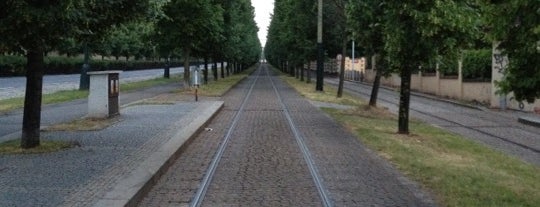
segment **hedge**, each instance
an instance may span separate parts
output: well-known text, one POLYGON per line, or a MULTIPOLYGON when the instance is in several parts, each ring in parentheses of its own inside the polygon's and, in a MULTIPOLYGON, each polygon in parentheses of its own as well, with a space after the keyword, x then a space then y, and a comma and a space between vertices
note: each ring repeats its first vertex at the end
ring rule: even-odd
MULTIPOLYGON (((135 70, 157 68, 163 68, 166 62, 162 61, 148 61, 136 60, 132 61, 114 60, 91 60, 90 65, 92 71, 111 70, 135 70)), ((74 74, 79 73, 83 63, 83 59, 81 58, 56 56, 45 57, 45 74, 74 74)), ((0 77, 13 76, 24 76, 26 63, 26 58, 22 56, 4 56, 0 55, 0 77)), ((178 61, 171 61, 171 67, 178 67, 183 65, 183 63, 178 61)))
POLYGON ((492 63, 492 51, 489 49, 481 49, 477 50, 468 50, 464 51, 463 56, 462 71, 463 69, 463 79, 471 81, 471 80, 478 81, 487 81, 487 82, 491 81, 492 71, 491 65, 492 63))

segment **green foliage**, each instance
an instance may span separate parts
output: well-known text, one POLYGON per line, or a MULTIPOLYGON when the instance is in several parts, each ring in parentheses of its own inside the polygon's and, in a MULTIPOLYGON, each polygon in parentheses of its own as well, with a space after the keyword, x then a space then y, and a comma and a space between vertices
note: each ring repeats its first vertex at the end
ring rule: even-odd
POLYGON ((372 56, 373 55, 382 53, 384 44, 383 43, 382 25, 384 4, 377 0, 367 0, 356 2, 351 1, 347 6, 347 19, 353 38, 357 41, 360 46, 364 48, 368 55, 372 56))
POLYGON ((16 75, 20 75, 24 74, 24 67, 26 63, 26 58, 22 56, 6 56, 0 55, 0 76, 9 76, 13 74, 16 75))
MULTIPOLYGON (((92 70, 98 71, 105 70, 131 70, 155 68, 163 68, 166 62, 160 61, 153 61, 139 60, 135 61, 113 60, 104 60, 94 59, 96 60, 91 60, 92 70)), ((46 74, 72 74, 79 73, 83 62, 83 58, 56 56, 49 56, 45 58, 45 63, 44 67, 46 74)), ((0 56, 0 76, 22 76, 25 74, 26 60, 23 56, 0 56)), ((170 63, 171 67, 177 67, 182 65, 179 61, 171 61, 170 63)))
POLYGON ((463 79, 469 80, 491 81, 491 76, 492 70, 491 66, 492 62, 492 54, 491 49, 481 49, 477 50, 465 50, 463 53, 462 71, 463 75, 463 79))
POLYGON ((537 98, 540 98, 540 57, 540 27, 539 21, 540 11, 540 1, 534 0, 515 0, 511 1, 491 1, 485 8, 486 13, 485 18, 490 29, 490 36, 494 42, 500 42, 498 47, 509 59, 508 67, 504 71, 504 79, 499 84, 501 94, 502 93, 514 92, 516 100, 520 101, 525 100, 531 103, 537 98))
POLYGON ((219 32, 215 28, 217 22, 222 21, 221 13, 224 10, 218 5, 213 5, 210 0, 194 1, 196 0, 173 0, 163 7, 166 17, 159 20, 157 25, 158 29, 158 33, 163 47, 171 46, 173 50, 176 47, 181 47, 185 50, 193 50, 201 47, 207 36, 211 36, 215 37, 219 36, 219 32))
POLYGON ((42 142, 40 147, 29 149, 22 149, 20 146, 20 142, 17 140, 12 140, 0 143, 0 155, 26 154, 35 154, 48 153, 55 152, 67 149, 73 147, 72 143, 71 142, 63 141, 44 141, 42 142))
POLYGON ((265 53, 267 60, 273 64, 277 65, 288 60, 295 61, 291 64, 299 64, 316 58, 316 34, 317 30, 316 19, 316 2, 307 0, 291 1, 283 0, 281 1, 276 1, 274 5, 274 13, 269 27, 268 38, 265 48, 265 53))
POLYGON ((43 50, 54 48, 62 41, 66 38, 87 39, 98 39, 110 26, 123 21, 132 20, 147 9, 149 1, 145 0, 130 1, 132 0, 97 0, 93 1, 75 0, 70 1, 0 1, 0 32, 2 36, 1 42, 9 48, 16 48, 21 47, 27 49, 39 47, 43 50))
POLYGON ((405 2, 387 1, 385 5, 384 20, 384 34, 385 50, 388 55, 389 60, 394 68, 413 67, 427 64, 436 59, 438 55, 450 55, 458 53, 458 48, 467 46, 479 36, 478 23, 479 12, 464 1, 437 0, 439 1, 411 1, 405 2))
POLYGON ((458 62, 457 58, 451 57, 441 57, 438 62, 439 66, 438 69, 442 76, 458 76, 458 62))
POLYGON ((251 5, 251 2, 247 0, 237 0, 233 1, 227 0, 223 0, 221 4, 225 11, 223 14, 223 30, 224 40, 222 46, 223 52, 222 56, 230 62, 237 62, 243 64, 252 64, 258 60, 262 49, 260 42, 257 36, 258 29, 254 19, 255 16, 254 9, 251 5))
MULTIPOLYGON (((268 38, 265 48, 265 55, 269 62, 275 65, 289 61, 293 64, 297 64, 316 59, 317 10, 317 2, 310 0, 277 0, 274 5, 274 10, 268 33, 268 38)), ((342 43, 344 38, 348 38, 346 27, 346 17, 344 11, 347 1, 341 0, 334 0, 332 1, 324 1, 323 30, 323 39, 325 55, 330 58, 335 58, 337 54, 342 53, 342 43)))
POLYGON ((154 31, 154 26, 152 22, 131 22, 124 24, 113 26, 108 32, 107 38, 102 41, 98 46, 98 53, 104 55, 118 57, 122 56, 128 58, 133 56, 137 59, 144 57, 151 57, 155 56, 154 46, 150 40, 150 36, 154 31))

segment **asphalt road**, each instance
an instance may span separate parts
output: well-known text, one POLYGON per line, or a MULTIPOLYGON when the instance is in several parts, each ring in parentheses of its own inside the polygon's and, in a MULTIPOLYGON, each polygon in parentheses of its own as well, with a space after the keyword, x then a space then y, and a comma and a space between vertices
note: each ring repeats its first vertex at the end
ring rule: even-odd
MULTIPOLYGON (((69 74, 67 75, 48 75, 44 76, 43 85, 43 93, 46 94, 52 93, 63 90, 70 90, 77 89, 79 86, 80 74, 69 74)), ((25 91, 26 77, 0 77, 0 100, 5 99, 24 96, 25 91)), ((148 70, 127 71, 120 73, 120 79, 121 83, 127 82, 131 82, 150 79, 163 76, 164 70, 162 69, 146 69, 148 70)), ((175 68, 171 68, 170 75, 183 73, 183 67, 177 67, 175 68)))

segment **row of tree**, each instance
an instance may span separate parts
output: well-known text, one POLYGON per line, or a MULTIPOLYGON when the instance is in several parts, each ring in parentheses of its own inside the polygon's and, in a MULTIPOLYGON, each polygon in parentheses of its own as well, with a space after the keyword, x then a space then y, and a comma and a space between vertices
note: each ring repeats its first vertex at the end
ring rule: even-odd
MULTIPOLYGON (((374 0, 355 1, 351 0, 325 0, 322 5, 324 9, 323 21, 325 53, 327 57, 336 57, 337 53, 346 54, 348 41, 354 40, 359 43, 359 54, 374 58, 378 69, 369 105, 375 105, 380 78, 383 73, 399 72, 401 77, 400 103, 398 133, 409 133, 408 122, 411 72, 422 66, 431 65, 435 62, 440 61, 441 57, 457 59, 463 49, 470 49, 493 44, 511 60, 504 73, 504 78, 499 84, 501 93, 505 94, 513 92, 517 101, 526 100, 531 102, 540 97, 540 12, 540 1, 516 0, 508 1, 486 0, 410 0, 406 1, 374 0)), ((273 16, 269 29, 268 41, 265 47, 265 55, 269 62, 293 74, 302 64, 316 58, 317 2, 309 0, 276 0, 273 16)), ((343 78, 341 75, 338 92, 340 98, 343 88, 343 78)))
MULTIPOLYGON (((185 66, 184 79, 186 83, 190 81, 189 66, 190 58, 213 60, 214 64, 227 62, 228 70, 232 67, 232 73, 258 61, 261 50, 261 46, 257 36, 258 29, 254 20, 254 10, 249 0, 95 0, 91 1, 81 0, 60 1, 52 0, 43 1, 27 0, 0 1, 0 53, 21 53, 27 58, 26 79, 26 88, 21 143, 21 148, 31 148, 40 145, 40 136, 41 106, 44 56, 46 52, 54 50, 68 54, 81 53, 81 47, 92 49, 95 53, 107 56, 142 57, 183 57, 185 66)), ((216 69, 213 77, 218 78, 216 69)))

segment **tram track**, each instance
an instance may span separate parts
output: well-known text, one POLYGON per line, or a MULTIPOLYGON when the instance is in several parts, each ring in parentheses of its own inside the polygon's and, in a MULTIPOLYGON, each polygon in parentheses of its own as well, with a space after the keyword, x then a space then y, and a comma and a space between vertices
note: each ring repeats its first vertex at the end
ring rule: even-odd
POLYGON ((263 70, 265 71, 264 76, 270 80, 272 88, 281 107, 280 111, 283 113, 287 120, 288 125, 293 135, 302 154, 318 192, 319 198, 320 196, 322 206, 329 207, 333 206, 330 198, 319 174, 311 155, 310 151, 306 145, 303 138, 291 117, 290 113, 274 83, 266 65, 261 64, 257 70, 257 74, 255 78, 252 82, 246 95, 242 101, 241 105, 234 117, 229 128, 211 162, 191 202, 188 206, 193 207, 197 207, 201 206, 203 202, 209 187, 214 177, 216 170, 231 139, 233 133, 237 128, 237 124, 242 117, 243 113, 249 111, 249 109, 245 109, 246 104, 252 96, 253 89, 261 76, 263 70))
MULTIPOLYGON (((458 126, 490 137, 518 147, 535 153, 540 155, 540 149, 523 144, 495 134, 470 126, 460 123, 444 117, 436 115, 417 109, 411 107, 409 110, 413 111, 420 114, 450 123, 458 126)), ((344 86, 344 88, 352 92, 367 96, 369 98, 370 94, 361 90, 358 90, 352 87, 344 86)), ((392 105, 399 106, 397 103, 392 100, 387 99, 379 96, 378 99, 392 105)), ((337 87, 337 84, 329 82, 329 83, 337 87)), ((537 134, 537 132, 533 132, 527 131, 531 133, 537 134)))

